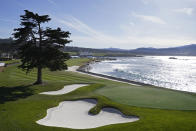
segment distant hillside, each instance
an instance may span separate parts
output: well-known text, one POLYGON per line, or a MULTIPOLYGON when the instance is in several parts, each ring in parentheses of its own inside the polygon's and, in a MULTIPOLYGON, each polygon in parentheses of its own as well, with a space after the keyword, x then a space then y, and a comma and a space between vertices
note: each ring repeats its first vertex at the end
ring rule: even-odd
POLYGON ((187 45, 178 47, 168 48, 140 48, 133 50, 131 50, 128 52, 142 55, 175 55, 179 56, 177 55, 184 56, 196 56, 196 44, 190 44, 192 45, 187 45))
POLYGON ((5 39, 0 39, 0 44, 9 44, 13 42, 13 39, 11 38, 7 38, 5 39))
MULTIPOLYGON (((94 56, 123 56, 130 57, 128 56, 153 55, 164 55, 189 56, 196 56, 196 44, 192 44, 188 45, 182 46, 170 48, 139 48, 131 50, 125 49, 116 48, 112 48, 96 49, 92 48, 74 47, 66 46, 63 50, 63 51, 68 52, 75 52, 76 54, 82 52, 90 52, 94 54, 96 55, 94 56)), ((0 39, 0 52, 11 51, 13 50, 13 40, 10 38, 6 38, 8 39, 0 39)))
POLYGON ((116 48, 112 48, 96 49, 89 48, 73 47, 67 47, 66 46, 65 51, 76 52, 84 52, 101 53, 105 53, 105 56, 127 56, 144 55, 163 55, 184 56, 196 56, 196 44, 190 44, 192 45, 178 46, 180 47, 166 48, 139 48, 131 50, 128 50, 116 48))
POLYGON ((80 54, 80 52, 89 52, 93 54, 93 56, 98 56, 113 57, 131 57, 136 56, 136 55, 132 53, 125 50, 117 49, 110 49, 112 48, 106 49, 98 49, 88 48, 78 47, 74 47, 66 46, 64 49, 65 52, 76 52, 76 54, 80 54))
POLYGON ((108 52, 115 53, 123 53, 127 52, 128 54, 128 50, 126 50, 115 48, 110 48, 100 49, 90 48, 78 47, 74 47, 66 46, 64 49, 64 51, 73 52, 85 52, 100 53, 110 53, 108 52))
POLYGON ((121 51, 119 52, 124 51, 128 51, 128 50, 117 48, 104 48, 104 50, 111 51, 121 51))
POLYGON ((13 39, 9 38, 5 39, 0 39, 0 53, 3 52, 12 52, 14 50, 13 47, 13 39))

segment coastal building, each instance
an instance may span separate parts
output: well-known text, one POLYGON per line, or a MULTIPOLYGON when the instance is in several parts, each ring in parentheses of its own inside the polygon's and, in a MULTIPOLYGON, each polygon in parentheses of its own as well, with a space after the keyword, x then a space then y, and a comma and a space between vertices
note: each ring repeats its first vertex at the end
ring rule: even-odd
POLYGON ((93 56, 94 55, 90 52, 80 52, 79 55, 81 57, 85 57, 92 58, 93 56))
POLYGON ((4 52, 0 54, 0 60, 4 61, 5 60, 9 60, 13 59, 13 55, 10 53, 6 53, 4 52))
POLYGON ((4 63, 0 63, 0 67, 3 67, 7 65, 4 63))

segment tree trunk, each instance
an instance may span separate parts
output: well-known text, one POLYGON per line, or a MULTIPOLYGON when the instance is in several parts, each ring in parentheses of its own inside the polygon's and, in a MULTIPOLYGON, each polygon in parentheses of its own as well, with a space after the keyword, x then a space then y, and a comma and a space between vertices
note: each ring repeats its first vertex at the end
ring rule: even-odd
POLYGON ((37 81, 33 84, 42 84, 42 67, 39 66, 37 70, 37 81))
MULTIPOLYGON (((38 65, 37 70, 37 82, 36 80, 35 84, 42 84, 42 69, 41 65, 38 65)), ((38 28, 39 32, 38 30, 39 34, 39 47, 38 45, 39 49, 40 52, 39 52, 41 56, 42 48, 41 44, 42 42, 42 33, 40 25, 40 23, 38 23, 38 28)), ((38 59, 38 63, 40 64, 40 59, 38 59)))

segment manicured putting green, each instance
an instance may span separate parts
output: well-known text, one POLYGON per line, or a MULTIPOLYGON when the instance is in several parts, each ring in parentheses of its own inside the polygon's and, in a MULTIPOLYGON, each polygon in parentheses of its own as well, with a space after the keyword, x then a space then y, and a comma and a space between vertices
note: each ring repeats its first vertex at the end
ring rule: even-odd
POLYGON ((144 87, 146 86, 138 87, 125 87, 127 86, 121 87, 116 87, 118 86, 114 87, 102 88, 96 91, 98 93, 107 97, 116 102, 120 103, 134 106, 143 107, 158 108, 165 109, 184 110, 196 110, 196 94, 184 93, 182 92, 165 89, 153 87, 144 87))

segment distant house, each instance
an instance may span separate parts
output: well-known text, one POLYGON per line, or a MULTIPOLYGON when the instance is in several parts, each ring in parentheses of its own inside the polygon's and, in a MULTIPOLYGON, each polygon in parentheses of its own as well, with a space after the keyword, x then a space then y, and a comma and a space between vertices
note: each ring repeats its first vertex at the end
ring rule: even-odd
POLYGON ((13 55, 10 53, 6 53, 4 52, 0 54, 0 60, 2 61, 9 60, 13 59, 13 55))
POLYGON ((4 63, 0 63, 0 67, 3 67, 7 64, 4 63))
POLYGON ((71 56, 71 58, 79 58, 79 56, 71 56))
POLYGON ((92 58, 93 56, 93 54, 89 52, 80 52, 79 55, 81 57, 85 57, 92 58))

